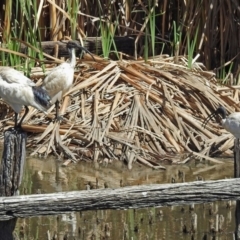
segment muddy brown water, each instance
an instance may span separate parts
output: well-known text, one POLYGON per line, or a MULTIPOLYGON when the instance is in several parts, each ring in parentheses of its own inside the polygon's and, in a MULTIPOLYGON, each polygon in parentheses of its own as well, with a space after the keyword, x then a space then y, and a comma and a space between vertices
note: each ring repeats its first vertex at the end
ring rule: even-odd
MULTIPOLYGON (((184 239, 233 239, 233 233, 235 229, 235 201, 227 202, 216 202, 205 204, 200 204, 193 206, 181 206, 154 208, 122 210, 104 210, 75 212, 53 216, 35 217, 18 220, 15 230, 16 235, 23 239, 57 239, 61 240, 66 239, 111 239, 115 240, 122 239, 130 240, 147 239, 171 240, 184 239), (183 232, 183 225, 188 230, 191 225, 191 217, 193 213, 197 213, 197 231, 194 233, 183 232), (224 217, 223 230, 218 233, 211 232, 211 226, 215 227, 217 219, 222 215, 224 217), (232 207, 226 207, 229 203, 232 207)), ((183 182, 181 171, 185 176, 185 181, 193 181, 197 179, 213 180, 233 177, 233 163, 232 159, 224 159, 225 163, 221 165, 212 165, 207 162, 201 162, 191 161, 186 165, 177 165, 167 166, 167 171, 159 170, 155 170, 136 164, 130 172, 121 162, 95 164, 82 162, 65 167, 62 167, 60 162, 52 158, 46 159, 48 160, 29 157, 27 159, 22 187, 22 191, 26 194, 41 193, 47 193, 86 189, 87 185, 95 187, 97 183, 100 189, 107 185, 112 188, 118 188, 121 184, 125 186, 158 183, 168 183, 173 181, 178 182, 183 182)))

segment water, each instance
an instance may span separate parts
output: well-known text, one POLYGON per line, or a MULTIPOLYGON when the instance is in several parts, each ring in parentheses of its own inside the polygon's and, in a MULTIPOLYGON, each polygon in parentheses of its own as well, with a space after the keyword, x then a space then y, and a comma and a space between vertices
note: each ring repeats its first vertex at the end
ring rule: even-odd
MULTIPOLYGON (((121 210, 104 210, 77 212, 54 216, 35 217, 24 219, 18 219, 15 233, 23 239, 51 239, 56 235, 58 240, 67 239, 127 239, 131 240, 148 239, 171 240, 184 239, 233 239, 233 233, 235 229, 235 201, 229 202, 217 202, 192 206, 182 206, 140 209, 121 210), (191 232, 191 218, 195 212, 197 216, 197 227, 196 232, 191 232), (223 216, 224 220, 223 226, 220 232, 215 232, 217 219, 223 216)), ((62 191, 81 190, 86 189, 87 185, 93 188, 97 187, 102 188, 105 186, 116 188, 123 186, 157 183, 182 182, 182 171, 186 181, 193 181, 199 178, 207 180, 213 180, 233 177, 233 162, 231 159, 225 160, 225 164, 212 166, 207 163, 202 163, 191 161, 188 165, 168 166, 166 171, 158 170, 154 170, 135 164, 133 170, 129 171, 125 165, 120 162, 97 164, 81 162, 77 164, 72 164, 67 167, 62 167, 60 162, 53 159, 46 160, 34 158, 27 158, 26 167, 22 186, 22 190, 25 194, 58 192, 62 191)))

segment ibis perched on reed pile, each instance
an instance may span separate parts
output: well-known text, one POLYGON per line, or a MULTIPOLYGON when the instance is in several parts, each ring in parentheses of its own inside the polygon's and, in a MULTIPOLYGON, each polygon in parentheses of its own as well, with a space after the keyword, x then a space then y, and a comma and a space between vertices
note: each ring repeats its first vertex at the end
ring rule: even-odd
POLYGON ((208 121, 218 114, 222 117, 222 122, 221 120, 222 125, 224 128, 238 139, 240 139, 240 112, 235 112, 227 116, 227 112, 225 108, 223 106, 219 106, 216 111, 209 115, 204 122, 204 125, 205 127, 208 122, 208 121))
POLYGON ((12 68, 8 67, 0 67, 0 96, 6 103, 12 107, 15 112, 15 128, 20 127, 23 121, 29 110, 27 106, 31 106, 41 111, 46 113, 46 110, 50 107, 51 103, 51 99, 47 92, 41 87, 35 85, 35 83, 25 76, 20 72, 12 68), (25 112, 18 124, 17 123, 18 114, 19 114, 23 106, 25 106, 25 112))
POLYGON ((52 103, 55 103, 56 111, 56 119, 60 121, 61 117, 59 117, 59 102, 62 98, 63 95, 71 88, 74 78, 74 68, 76 64, 76 49, 81 49, 87 52, 92 56, 92 55, 88 50, 83 47, 76 41, 70 40, 67 44, 67 48, 69 52, 70 56, 70 60, 69 62, 65 62, 56 67, 52 70, 50 72, 45 78, 43 82, 42 86, 48 93, 51 96, 52 100, 51 98, 52 103))

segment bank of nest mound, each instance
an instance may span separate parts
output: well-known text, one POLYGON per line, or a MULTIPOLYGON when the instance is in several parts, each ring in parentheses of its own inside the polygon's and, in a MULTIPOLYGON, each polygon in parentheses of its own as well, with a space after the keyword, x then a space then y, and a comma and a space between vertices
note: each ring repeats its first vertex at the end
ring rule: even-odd
MULTIPOLYGON (((232 154, 233 142, 233 136, 220 127, 218 119, 209 122, 205 129, 202 125, 206 117, 220 105, 224 106, 228 112, 238 111, 239 93, 238 87, 221 86, 217 83, 214 73, 206 70, 202 64, 195 62, 190 70, 187 61, 184 57, 178 57, 178 64, 174 63, 174 58, 165 56, 158 56, 147 61, 109 61, 98 58, 94 61, 87 57, 79 61, 76 68, 74 86, 66 95, 61 104, 61 112, 64 117, 60 124, 53 121, 55 113, 54 105, 49 110, 47 116, 35 109, 31 109, 22 126, 29 134, 27 145, 32 149, 33 154, 45 156, 51 153, 62 154, 67 162, 80 160, 100 162, 105 162, 119 160, 125 161, 130 169, 135 161, 154 168, 164 168, 163 161, 184 163, 190 159, 192 155, 196 157, 209 159, 214 162, 219 162, 210 157, 221 153, 232 154)), ((13 111, 1 102, 2 118, 1 123, 4 130, 12 124, 13 111)), ((30 77, 40 85, 44 75, 41 68, 34 68, 30 77)), ((50 71, 53 66, 48 66, 50 71)))

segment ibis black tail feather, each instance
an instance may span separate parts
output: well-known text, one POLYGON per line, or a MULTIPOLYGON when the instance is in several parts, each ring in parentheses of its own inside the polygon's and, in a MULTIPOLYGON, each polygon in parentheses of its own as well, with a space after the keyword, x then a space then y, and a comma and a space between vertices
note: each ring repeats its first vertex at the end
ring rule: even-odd
POLYGON ((42 88, 43 87, 37 86, 33 86, 32 88, 34 96, 35 101, 45 108, 48 109, 51 105, 51 98, 48 94, 47 91, 42 88))

